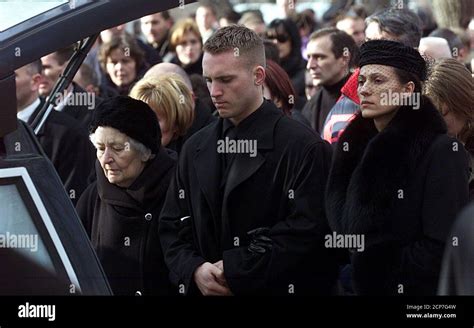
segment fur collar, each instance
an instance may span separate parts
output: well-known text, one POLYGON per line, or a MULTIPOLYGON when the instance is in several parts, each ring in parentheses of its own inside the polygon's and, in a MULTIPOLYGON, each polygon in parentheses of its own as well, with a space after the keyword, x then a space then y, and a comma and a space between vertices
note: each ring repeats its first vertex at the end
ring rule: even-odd
POLYGON ((384 222, 381 218, 387 218, 391 212, 392 202, 397 196, 397 191, 403 188, 410 180, 427 150, 437 136, 446 133, 446 125, 435 107, 426 97, 421 97, 422 104, 417 111, 408 106, 401 107, 396 115, 383 131, 378 133, 372 119, 364 119, 359 112, 340 138, 335 152, 328 182, 326 207, 331 228, 340 233, 369 233, 379 231, 384 222))

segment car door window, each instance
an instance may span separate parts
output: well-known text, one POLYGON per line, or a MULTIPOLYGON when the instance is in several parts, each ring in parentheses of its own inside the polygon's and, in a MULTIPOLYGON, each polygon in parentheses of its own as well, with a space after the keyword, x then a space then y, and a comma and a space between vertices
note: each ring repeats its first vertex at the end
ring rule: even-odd
POLYGON ((52 0, 30 1, 4 0, 0 5, 1 6, 0 15, 0 32, 40 14, 50 10, 54 8, 70 1, 66 0, 52 0))

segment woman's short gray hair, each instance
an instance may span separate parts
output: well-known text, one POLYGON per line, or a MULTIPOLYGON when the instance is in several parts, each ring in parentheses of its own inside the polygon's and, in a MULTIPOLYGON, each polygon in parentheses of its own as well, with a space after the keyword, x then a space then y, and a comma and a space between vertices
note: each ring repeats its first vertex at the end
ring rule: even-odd
MULTIPOLYGON (((150 149, 140 142, 128 136, 127 135, 129 147, 134 149, 139 153, 141 157, 143 157, 147 158, 146 162, 147 161, 154 158, 155 156, 151 151, 150 149)), ((90 141, 92 142, 95 147, 95 133, 91 133, 89 136, 90 141)), ((127 149, 127 143, 126 141, 125 146, 127 149)))
POLYGON ((128 137, 129 139, 130 147, 134 148, 137 152, 139 152, 141 156, 148 158, 148 160, 149 160, 155 157, 154 153, 153 155, 150 149, 138 141, 130 137, 128 137))

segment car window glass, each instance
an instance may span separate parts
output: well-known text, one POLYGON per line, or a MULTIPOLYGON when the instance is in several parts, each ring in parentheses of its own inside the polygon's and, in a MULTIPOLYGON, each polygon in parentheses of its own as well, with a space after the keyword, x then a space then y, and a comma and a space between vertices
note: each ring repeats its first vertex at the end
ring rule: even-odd
POLYGON ((0 1, 0 33, 11 27, 29 19, 35 16, 50 10, 62 4, 70 2, 74 2, 74 0, 69 1, 67 0, 42 0, 40 1, 36 0, 28 1, 8 0, 0 1))
POLYGON ((24 256, 52 273, 55 273, 54 266, 41 237, 38 232, 19 192, 16 185, 11 184, 7 185, 0 185, 0 207, 2 211, 0 218, 0 246, 4 246, 13 248, 24 256))

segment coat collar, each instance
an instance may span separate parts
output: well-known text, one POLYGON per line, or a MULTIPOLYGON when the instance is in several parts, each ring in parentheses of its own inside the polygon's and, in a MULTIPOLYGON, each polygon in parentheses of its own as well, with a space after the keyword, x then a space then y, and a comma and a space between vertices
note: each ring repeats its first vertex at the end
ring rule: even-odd
POLYGON ((372 120, 363 118, 360 112, 349 125, 339 140, 332 164, 327 190, 327 211, 334 230, 344 233, 348 230, 352 233, 366 233, 379 229, 385 222, 380 219, 389 217, 393 199, 395 199, 397 191, 404 188, 410 180, 429 147, 438 135, 446 133, 446 125, 436 109, 427 98, 421 97, 422 104, 418 110, 405 106, 400 108, 395 116, 383 131, 378 133, 372 120))
MULTIPOLYGON (((277 123, 284 115, 277 109, 271 101, 264 101, 260 108, 254 112, 255 116, 250 124, 245 124, 245 119, 237 128, 237 139, 256 140, 257 144, 257 156, 251 157, 247 154, 237 154, 230 169, 224 193, 223 208, 225 209, 228 196, 237 186, 252 176, 265 161, 264 153, 274 148, 274 130, 277 123)), ((223 123, 223 119, 221 118, 214 123, 205 128, 208 132, 201 140, 197 146, 193 159, 193 165, 196 171, 200 186, 213 212, 214 216, 220 216, 219 209, 219 199, 220 171, 220 155, 217 151, 218 142, 221 137, 223 123)))
POLYGON ((129 188, 122 188, 108 182, 100 165, 99 161, 96 161, 97 189, 101 200, 112 205, 131 208, 140 211, 147 209, 152 208, 155 203, 159 203, 158 200, 165 195, 168 187, 166 178, 170 173, 176 162, 167 154, 165 149, 161 147, 156 157, 149 162, 141 174, 137 178, 129 188))

